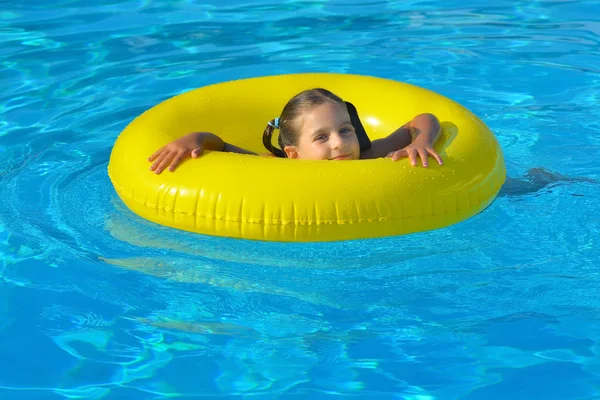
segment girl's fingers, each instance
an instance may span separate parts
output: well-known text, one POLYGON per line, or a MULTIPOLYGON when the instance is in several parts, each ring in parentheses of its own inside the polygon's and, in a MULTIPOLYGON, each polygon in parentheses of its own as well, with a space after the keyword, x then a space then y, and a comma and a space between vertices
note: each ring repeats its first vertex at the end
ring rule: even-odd
POLYGON ((186 152, 184 151, 180 151, 180 152, 176 154, 176 155, 170 164, 169 168, 169 171, 174 171, 175 169, 186 156, 186 152))
POLYGON ((423 167, 428 167, 428 156, 430 155, 437 160, 437 161, 441 166, 443 163, 441 156, 431 147, 427 148, 413 148, 409 147, 400 150, 388 153, 387 157, 391 158, 395 161, 403 157, 408 157, 410 161, 411 165, 416 166, 418 163, 418 158, 421 158, 423 167))
POLYGON ((400 149, 402 150, 399 150, 388 153, 387 157, 390 158, 392 158, 393 161, 396 161, 401 158, 407 156, 407 151, 404 149, 400 149))
POLYGON ((151 162, 155 160, 162 152, 164 149, 164 147, 162 147, 154 153, 148 158, 148 161, 151 162))
POLYGON ((161 161, 155 171, 156 174, 160 174, 166 167, 175 157, 177 153, 175 153, 169 152, 161 161))
POLYGON ((165 157, 168 155, 168 151, 163 151, 156 157, 153 164, 151 165, 150 170, 155 171, 165 157))
POLYGON ((439 164, 440 165, 444 164, 443 163, 441 156, 433 149, 431 148, 427 149, 427 150, 430 155, 436 159, 439 164))
POLYGON ((426 150, 421 148, 420 147, 417 151, 419 155, 420 159, 421 157, 423 167, 427 167, 428 165, 428 154, 426 150))
POLYGON ((408 155, 411 165, 416 166, 417 164, 417 152, 413 149, 409 149, 411 150, 407 150, 408 155))

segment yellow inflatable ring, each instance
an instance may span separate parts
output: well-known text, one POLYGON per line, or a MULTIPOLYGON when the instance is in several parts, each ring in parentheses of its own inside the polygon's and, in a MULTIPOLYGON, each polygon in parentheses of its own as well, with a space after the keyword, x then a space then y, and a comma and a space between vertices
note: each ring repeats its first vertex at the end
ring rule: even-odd
POLYGON ((132 121, 117 139, 111 154, 108 173, 119 197, 136 214, 156 223, 201 234, 270 241, 330 241, 398 235, 444 227, 477 214, 492 202, 504 181, 506 174, 503 155, 496 138, 481 120, 459 104, 431 91, 408 84, 372 77, 338 74, 290 74, 226 82, 197 89, 173 97, 155 106, 132 121), (288 100, 298 92, 315 87, 324 87, 356 106, 369 137, 373 140, 387 135, 420 113, 434 113, 442 123, 442 136, 435 146, 445 162, 442 167, 431 161, 428 168, 412 167, 407 160, 306 161, 216 152, 208 152, 198 159, 188 159, 174 172, 165 171, 159 175, 150 172, 148 157, 163 145, 192 131, 208 131, 219 135, 225 141, 263 154, 262 133, 267 122, 278 115, 288 100))

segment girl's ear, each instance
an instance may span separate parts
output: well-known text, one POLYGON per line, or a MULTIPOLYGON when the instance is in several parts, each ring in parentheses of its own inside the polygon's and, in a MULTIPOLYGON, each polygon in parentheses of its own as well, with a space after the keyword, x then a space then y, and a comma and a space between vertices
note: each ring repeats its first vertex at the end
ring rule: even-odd
POLYGON ((295 146, 288 146, 290 145, 286 146, 283 149, 287 156, 287 158, 299 158, 298 155, 297 147, 295 146))

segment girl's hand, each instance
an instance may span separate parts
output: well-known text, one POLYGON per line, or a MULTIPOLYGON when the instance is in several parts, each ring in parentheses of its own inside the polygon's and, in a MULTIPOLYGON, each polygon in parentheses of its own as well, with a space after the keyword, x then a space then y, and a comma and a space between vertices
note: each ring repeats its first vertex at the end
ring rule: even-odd
POLYGON ((402 149, 390 153, 386 156, 395 161, 404 157, 408 157, 412 165, 416 167, 419 157, 421 158, 423 167, 428 167, 428 156, 430 155, 437 160, 440 165, 444 163, 439 155, 428 141, 421 141, 417 139, 414 142, 402 149))
POLYGON ((202 134, 198 133, 191 133, 162 147, 148 158, 148 161, 153 163, 149 170, 156 172, 154 173, 159 174, 168 166, 169 171, 174 171, 177 166, 186 158, 189 157, 196 158, 203 154, 204 150, 204 142, 202 134))

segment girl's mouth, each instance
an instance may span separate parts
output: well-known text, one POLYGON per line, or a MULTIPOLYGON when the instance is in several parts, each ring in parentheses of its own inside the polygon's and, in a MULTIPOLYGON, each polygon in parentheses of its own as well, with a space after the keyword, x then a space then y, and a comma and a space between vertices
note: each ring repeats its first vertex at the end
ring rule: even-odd
POLYGON ((350 154, 346 154, 344 155, 340 155, 333 158, 330 159, 332 160, 346 160, 351 159, 351 155, 350 154))

